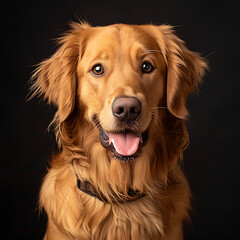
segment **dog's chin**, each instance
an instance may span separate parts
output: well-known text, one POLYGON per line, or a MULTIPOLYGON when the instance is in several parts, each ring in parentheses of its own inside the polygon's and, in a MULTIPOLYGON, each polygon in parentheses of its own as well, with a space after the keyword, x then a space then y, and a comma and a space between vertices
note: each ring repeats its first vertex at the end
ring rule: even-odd
POLYGON ((101 143, 104 148, 108 149, 111 156, 115 158, 116 159, 126 162, 127 161, 136 159, 141 153, 142 149, 143 146, 146 145, 148 138, 148 129, 141 133, 126 129, 120 131, 112 132, 108 132, 103 129, 101 125, 99 125, 99 138, 101 143))

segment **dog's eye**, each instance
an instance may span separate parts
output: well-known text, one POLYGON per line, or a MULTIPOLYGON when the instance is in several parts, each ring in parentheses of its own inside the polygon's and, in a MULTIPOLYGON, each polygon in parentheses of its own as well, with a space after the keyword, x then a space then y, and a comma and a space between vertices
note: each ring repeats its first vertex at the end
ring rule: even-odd
POLYGON ((100 64, 98 64, 94 66, 91 71, 93 74, 99 76, 103 74, 104 73, 104 69, 102 65, 100 64))
POLYGON ((143 62, 141 69, 143 73, 149 73, 153 71, 154 67, 148 62, 143 62))

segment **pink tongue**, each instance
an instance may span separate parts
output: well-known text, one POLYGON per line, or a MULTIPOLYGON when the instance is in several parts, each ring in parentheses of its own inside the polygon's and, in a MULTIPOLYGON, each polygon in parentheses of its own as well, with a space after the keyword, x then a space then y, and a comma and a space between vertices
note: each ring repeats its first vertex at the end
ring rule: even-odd
POLYGON ((136 153, 138 149, 139 143, 141 140, 142 142, 141 136, 140 134, 127 132, 128 133, 109 133, 109 146, 112 142, 114 146, 114 147, 119 154, 125 156, 130 156, 136 153))

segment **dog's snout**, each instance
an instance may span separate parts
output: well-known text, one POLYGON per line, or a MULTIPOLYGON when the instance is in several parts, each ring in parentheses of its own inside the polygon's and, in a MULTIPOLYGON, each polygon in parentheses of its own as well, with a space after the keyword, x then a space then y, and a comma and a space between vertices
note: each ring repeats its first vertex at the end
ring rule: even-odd
POLYGON ((117 97, 112 104, 112 110, 113 114, 118 120, 126 122, 130 122, 135 120, 140 116, 142 108, 142 105, 140 101, 135 97, 117 97))

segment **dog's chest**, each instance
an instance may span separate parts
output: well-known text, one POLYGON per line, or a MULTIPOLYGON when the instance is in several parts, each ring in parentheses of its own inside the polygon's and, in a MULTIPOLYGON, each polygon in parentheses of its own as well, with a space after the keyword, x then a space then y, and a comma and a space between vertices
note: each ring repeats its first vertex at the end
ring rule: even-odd
POLYGON ((90 227, 90 231, 91 239, 105 240, 116 239, 122 239, 126 240, 131 239, 162 239, 164 229, 163 225, 164 225, 159 209, 157 209, 156 204, 150 203, 148 199, 141 199, 133 202, 120 205, 105 205, 97 210, 97 206, 91 211, 88 212, 88 216, 85 221, 82 222, 83 229, 87 229, 83 226, 86 224, 90 227))

